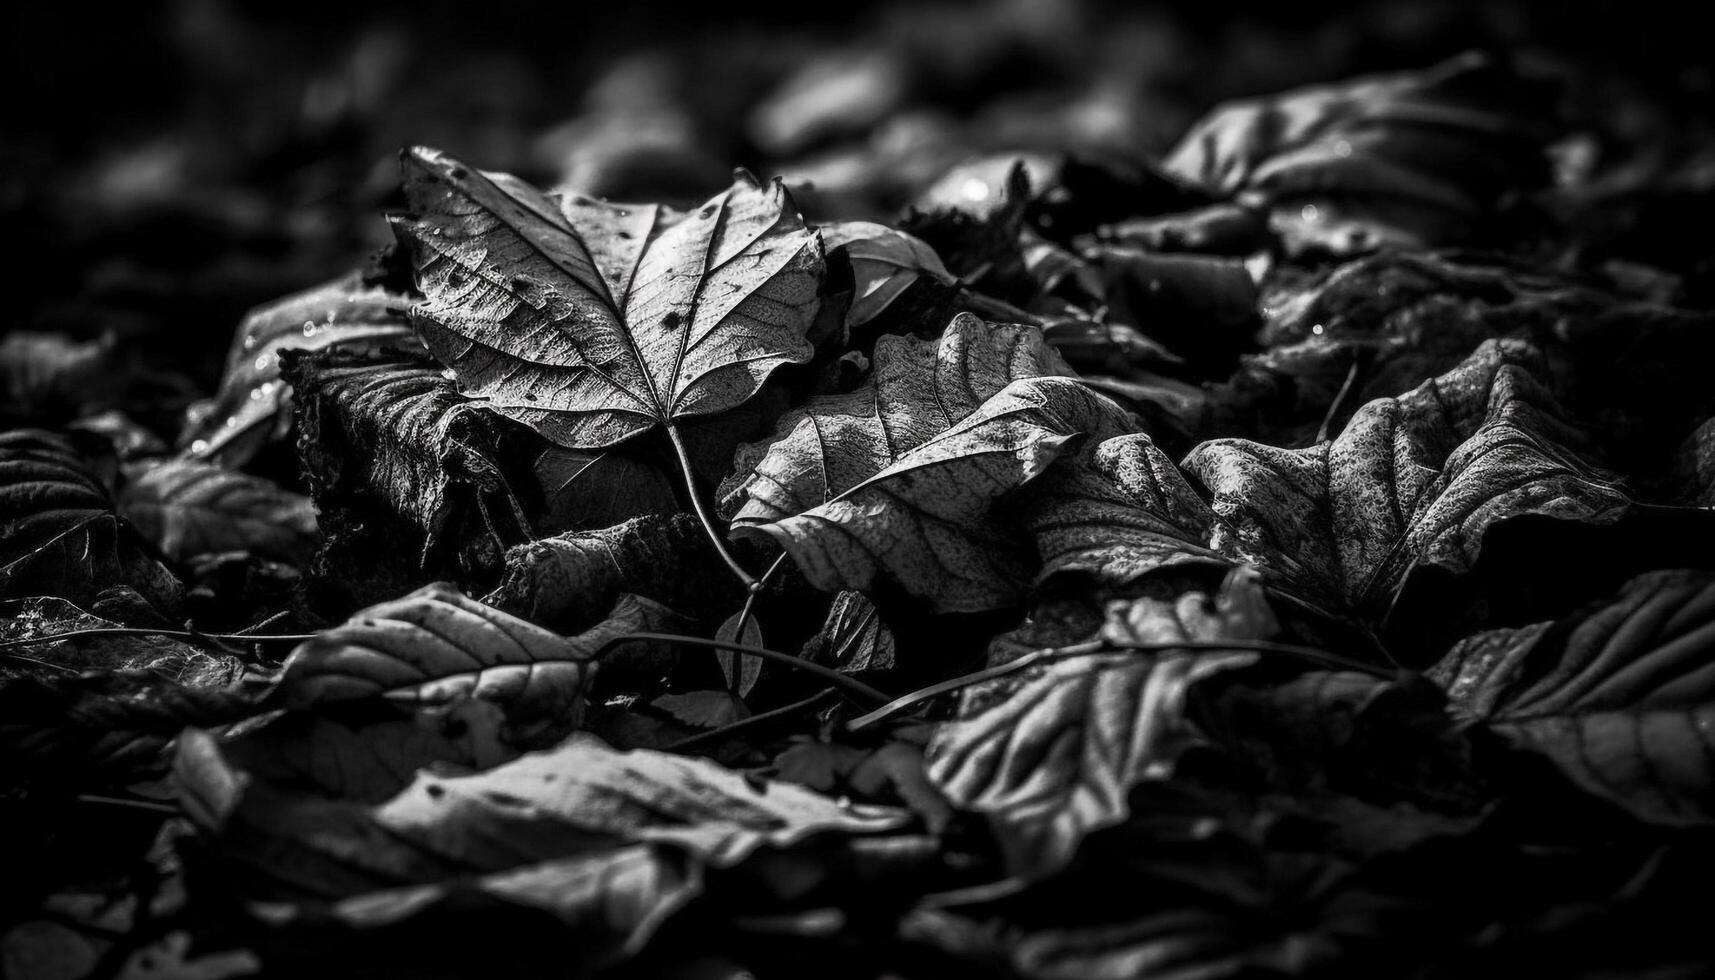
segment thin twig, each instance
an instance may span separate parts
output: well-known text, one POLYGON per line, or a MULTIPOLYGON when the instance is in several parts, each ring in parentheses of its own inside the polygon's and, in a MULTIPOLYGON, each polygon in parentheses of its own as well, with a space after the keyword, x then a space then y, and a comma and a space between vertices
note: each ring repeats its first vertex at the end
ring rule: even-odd
POLYGON ((177 816, 181 810, 177 807, 150 801, 107 796, 95 794, 80 794, 74 798, 80 802, 124 807, 177 816))
POLYGON ((809 697, 709 731, 690 736, 667 746, 667 751, 683 751, 712 740, 731 736, 816 706, 839 692, 830 686, 809 697))
POLYGON ((1338 412, 1354 385, 1360 369, 1361 361, 1360 357, 1354 353, 1353 361, 1342 385, 1327 410, 1318 430, 1315 440, 1318 444, 1328 439, 1332 424, 1338 412))
POLYGON ((134 627, 96 627, 30 637, 0 641, 0 650, 46 644, 60 641, 109 636, 159 636, 196 642, 200 641, 217 642, 227 640, 236 640, 246 642, 285 642, 300 643, 315 638, 315 633, 261 635, 237 633, 213 634, 189 630, 134 627))
POLYGON ((598 647, 593 656, 598 662, 616 647, 629 642, 650 641, 681 644, 719 650, 727 650, 782 664, 787 667, 820 677, 844 692, 876 705, 889 703, 889 695, 840 672, 786 653, 734 642, 686 636, 672 633, 638 632, 612 638, 598 647))
POLYGON ((56 670, 75 675, 78 671, 72 668, 20 654, 10 653, 0 654, 10 659, 56 670))
POLYGON ((693 508, 709 539, 721 557, 745 587, 753 591, 759 587, 758 580, 749 574, 730 552, 723 538, 716 530, 715 523, 699 490, 693 468, 686 448, 677 427, 669 423, 664 427, 674 448, 693 508))
POLYGON ((1042 649, 1007 663, 941 682, 900 697, 850 722, 845 731, 855 732, 940 695, 1022 671, 1040 664, 1079 657, 1134 651, 1143 652, 1163 652, 1176 650, 1251 651, 1279 653, 1296 656, 1325 667, 1363 672, 1382 678, 1391 678, 1393 673, 1375 666, 1308 647, 1257 640, 1182 641, 1154 643, 1118 643, 1098 639, 1063 647, 1042 649))

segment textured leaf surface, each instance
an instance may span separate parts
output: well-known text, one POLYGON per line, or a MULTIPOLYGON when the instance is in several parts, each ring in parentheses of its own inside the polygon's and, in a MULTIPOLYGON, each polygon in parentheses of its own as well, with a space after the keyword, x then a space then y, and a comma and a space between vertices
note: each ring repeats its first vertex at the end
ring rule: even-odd
MULTIPOLYGON (((1129 814, 1128 793, 1141 781, 1168 778, 1179 753, 1197 738, 1184 716, 1186 691, 1202 679, 1255 661, 1255 652, 1216 651, 1118 652, 1052 664, 987 709, 942 727, 929 746, 929 777, 955 805, 985 813, 996 828, 1012 874, 1033 878, 1052 873, 1070 861, 1080 842, 1093 831, 1122 822, 1129 814)), ((1236 578, 1218 599, 1194 592, 1173 603, 1148 598, 1115 605, 1104 630, 1118 640, 1144 643, 1265 638, 1274 628, 1259 586, 1250 578, 1236 578)), ((984 696, 973 692, 971 704, 984 696)))
POLYGON ((483 508, 489 520, 512 517, 523 524, 500 463, 495 458, 496 420, 457 394, 438 370, 415 363, 347 364, 309 358, 294 361, 288 372, 298 393, 302 429, 300 447, 318 500, 325 507, 344 490, 367 494, 426 531, 431 546, 453 523, 483 508))
POLYGON ((1177 466, 1158 449, 1148 435, 1137 433, 1106 436, 1098 431, 1076 455, 1062 459, 1041 478, 1025 488, 1008 509, 1032 535, 1041 561, 1038 582, 1060 574, 1083 574, 1107 584, 1124 584, 1161 568, 1189 563, 1222 564, 1226 560, 1206 546, 1216 525, 1214 514, 1187 482, 1177 466))
POLYGON ((51 592, 73 602, 86 603, 111 586, 128 585, 150 602, 169 605, 181 592, 177 580, 145 551, 136 530, 116 514, 111 494, 70 440, 42 430, 18 430, 0 434, 0 597, 51 592))
POLYGON ((271 481, 185 458, 147 467, 123 489, 118 501, 120 512, 171 558, 182 560, 197 556, 243 550, 289 562, 305 560, 315 545, 317 530, 315 510, 308 497, 283 489, 271 481))
POLYGON ((1645 819, 1671 824, 1707 824, 1715 814, 1715 576, 1708 572, 1657 572, 1632 580, 1610 604, 1560 621, 1478 634, 1460 642, 1432 672, 1464 716, 1485 722, 1523 746, 1544 753, 1584 789, 1613 800, 1645 819))
POLYGON ((885 581, 927 601, 937 612, 976 611, 1015 603, 1030 577, 1028 545, 1011 525, 994 517, 993 506, 998 497, 1039 475, 1082 436, 1111 425, 1121 410, 1071 378, 1028 378, 1009 385, 952 428, 923 443, 884 470, 809 511, 761 526, 740 525, 735 534, 772 537, 789 552, 808 579, 820 589, 868 591, 885 581))
POLYGON ((1456 369, 1396 398, 1380 399, 1362 407, 1336 438, 1310 449, 1286 450, 1241 440, 1219 440, 1196 447, 1185 464, 1213 493, 1213 508, 1220 520, 1212 544, 1219 551, 1261 567, 1277 585, 1331 612, 1372 621, 1384 612, 1412 567, 1427 564, 1463 572, 1474 562, 1488 529, 1507 519, 1527 514, 1596 523, 1616 521, 1631 503, 1610 478, 1578 458, 1579 435, 1561 419, 1551 396, 1535 376, 1534 350, 1516 342, 1488 342, 1456 369))
POLYGON ((565 446, 588 449, 609 445, 682 417, 718 413, 748 400, 775 368, 810 358, 807 330, 815 314, 823 262, 820 244, 797 215, 780 184, 765 187, 747 175, 695 212, 680 213, 657 205, 611 205, 577 195, 561 198, 541 193, 509 175, 478 172, 424 147, 404 154, 405 192, 415 215, 395 221, 396 232, 411 246, 424 301, 413 308, 413 320, 430 349, 457 374, 463 391, 565 446))
POLYGON ((868 479, 913 449, 967 417, 1016 379, 1073 373, 1033 326, 988 324, 969 313, 954 317, 937 340, 885 335, 876 341, 872 381, 853 393, 817 397, 780 418, 773 438, 741 448, 734 461, 735 472, 720 494, 736 526, 756 526, 808 511, 868 479))
POLYGON ((469 598, 448 585, 436 583, 399 599, 362 610, 347 622, 299 646, 283 666, 273 696, 286 707, 297 709, 347 700, 380 697, 401 701, 437 702, 467 697, 504 704, 520 713, 545 714, 572 721, 581 713, 583 694, 595 672, 594 652, 607 639, 658 624, 670 616, 661 607, 635 597, 623 597, 607 620, 577 637, 563 637, 469 598))
POLYGON ((266 443, 284 437, 292 421, 292 389, 282 378, 280 353, 288 350, 421 351, 421 347, 402 314, 409 301, 408 297, 364 284, 360 273, 355 272, 256 308, 244 317, 232 341, 220 390, 212 400, 193 406, 182 442, 191 458, 237 467, 250 460, 266 443))

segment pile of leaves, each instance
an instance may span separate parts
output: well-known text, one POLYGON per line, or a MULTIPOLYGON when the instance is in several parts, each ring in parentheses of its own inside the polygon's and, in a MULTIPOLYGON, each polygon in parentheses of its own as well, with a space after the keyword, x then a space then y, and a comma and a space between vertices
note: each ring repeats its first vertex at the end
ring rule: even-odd
MULTIPOLYGON (((394 245, 364 268, 256 308, 236 327, 218 389, 184 408, 173 444, 123 410, 160 377, 124 373, 110 342, 16 333, 0 347, 0 751, 7 976, 791 976, 1244 977, 1259 976, 1704 976, 1714 965, 1686 892, 1715 862, 1715 393, 1701 377, 1715 350, 1708 257, 1659 255, 1591 230, 1642 215, 1663 174, 1608 163, 1560 116, 1553 81, 1478 55, 1217 106, 1160 158, 998 153, 945 168, 887 220, 818 187, 741 172, 701 203, 617 203, 570 182, 553 191, 423 146, 403 151, 394 245)), ((790 150, 820 138, 783 94, 763 135, 790 150)))

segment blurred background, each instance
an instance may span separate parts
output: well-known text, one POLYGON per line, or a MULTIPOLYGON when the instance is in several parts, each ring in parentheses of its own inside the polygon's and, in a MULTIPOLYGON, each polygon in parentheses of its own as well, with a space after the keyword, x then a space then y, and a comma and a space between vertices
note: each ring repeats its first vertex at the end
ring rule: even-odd
POLYGON ((1708 107, 1715 95, 1706 36, 1686 28, 1679 5, 1663 2, 1338 2, 1161 4, 1048 0, 860 5, 757 0, 741 5, 684 5, 645 0, 611 4, 449 0, 379 3, 142 0, 122 5, 8 4, 3 15, 8 107, 0 134, 0 213, 10 234, 4 327, 170 342, 173 366, 212 388, 233 327, 246 308, 349 269, 389 238, 380 213, 393 202, 400 145, 434 144, 475 165, 611 197, 691 202, 724 185, 733 165, 789 176, 811 218, 889 218, 930 194, 951 166, 993 151, 1067 150, 1135 159, 1161 154, 1219 100, 1382 69, 1415 68, 1471 48, 1500 51, 1526 67, 1567 78, 1567 109, 1602 122, 1589 152, 1610 166, 1647 157, 1700 193, 1710 183, 1708 107))

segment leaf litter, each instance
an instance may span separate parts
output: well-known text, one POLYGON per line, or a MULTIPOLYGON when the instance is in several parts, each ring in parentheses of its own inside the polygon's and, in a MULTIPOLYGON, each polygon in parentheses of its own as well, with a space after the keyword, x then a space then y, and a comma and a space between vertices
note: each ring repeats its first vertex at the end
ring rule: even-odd
POLYGON ((0 345, 0 749, 9 887, 0 947, 7 975, 754 975, 1087 977, 1697 975, 1711 964, 1678 894, 1715 868, 1715 533, 1707 509, 1709 267, 1589 241, 1601 210, 1631 205, 1624 174, 1555 171, 1568 129, 1545 80, 1488 55, 1227 102, 1124 159, 1035 151, 930 130, 857 140, 920 95, 906 48, 783 77, 747 125, 786 178, 713 183, 664 107, 594 105, 554 189, 422 146, 404 150, 392 249, 370 267, 260 304, 240 320, 219 373, 197 384, 127 363, 127 339, 21 332, 0 345), (632 140, 612 112, 654 120, 632 140))

